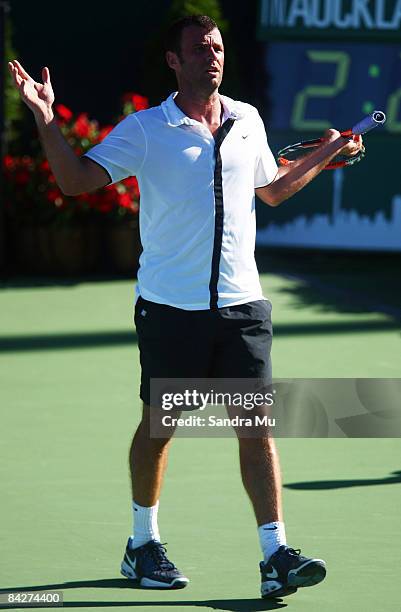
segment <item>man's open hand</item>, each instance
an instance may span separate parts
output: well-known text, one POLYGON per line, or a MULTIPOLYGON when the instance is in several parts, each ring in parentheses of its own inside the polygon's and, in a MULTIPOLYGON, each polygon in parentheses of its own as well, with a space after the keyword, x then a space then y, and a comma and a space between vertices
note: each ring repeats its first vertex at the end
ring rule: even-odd
POLYGON ((36 118, 43 119, 46 123, 52 120, 53 116, 52 107, 55 98, 50 79, 49 69, 45 66, 42 70, 42 75, 43 83, 35 82, 33 78, 29 75, 17 60, 13 60, 8 63, 9 70, 13 78, 14 83, 19 92, 22 99, 33 112, 36 118))

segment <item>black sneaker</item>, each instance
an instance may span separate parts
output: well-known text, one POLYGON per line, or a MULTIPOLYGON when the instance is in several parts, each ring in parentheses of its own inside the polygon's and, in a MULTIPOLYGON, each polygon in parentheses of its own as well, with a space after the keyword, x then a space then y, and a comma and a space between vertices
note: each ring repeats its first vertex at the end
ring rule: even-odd
POLYGON ((189 580, 168 559, 166 555, 166 550, 162 544, 156 540, 152 540, 144 545, 133 549, 129 548, 130 539, 128 541, 124 557, 121 566, 121 573, 128 578, 137 581, 142 587, 153 588, 178 589, 183 588, 188 584, 189 580))
POLYGON ((282 597, 296 592, 298 587, 303 587, 312 586, 319 583, 325 578, 326 572, 326 566, 324 561, 320 559, 308 558, 300 555, 301 550, 295 550, 286 546, 281 546, 270 558, 267 562, 260 562, 261 580, 261 594, 263 598, 274 597, 282 597))

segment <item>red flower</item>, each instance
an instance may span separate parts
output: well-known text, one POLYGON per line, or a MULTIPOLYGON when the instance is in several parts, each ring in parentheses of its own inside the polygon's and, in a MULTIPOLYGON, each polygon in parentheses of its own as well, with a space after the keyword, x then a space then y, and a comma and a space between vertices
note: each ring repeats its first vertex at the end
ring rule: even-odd
POLYGON ((140 94, 134 94, 133 99, 133 101, 136 111, 138 111, 146 109, 149 107, 149 102, 147 97, 139 95, 140 94))
POLYGON ((12 170, 15 168, 16 160, 12 156, 8 155, 6 155, 3 159, 3 167, 7 170, 12 170))
POLYGON ((149 106, 149 101, 147 97, 131 92, 124 94, 122 99, 123 103, 131 103, 134 107, 136 111, 147 109, 149 106))
POLYGON ((132 192, 132 198, 136 200, 138 200, 140 195, 138 183, 136 177, 127 177, 129 178, 123 180, 123 184, 125 185, 128 190, 132 192))
POLYGON ((88 138, 90 132, 91 126, 90 122, 89 122, 87 113, 81 113, 77 118, 75 123, 73 127, 73 131, 78 137, 83 138, 88 138))
POLYGON ((50 202, 54 202, 59 196, 60 194, 58 190, 56 189, 49 189, 46 194, 47 198, 50 202))
POLYGON ((46 172, 50 172, 50 167, 49 163, 47 159, 44 159, 39 165, 39 169, 42 171, 46 172))
POLYGON ((62 119, 65 121, 69 121, 73 116, 73 114, 70 109, 69 109, 65 106, 61 104, 59 104, 55 106, 56 111, 60 117, 62 119))
POLYGON ((127 193, 122 193, 124 194, 119 194, 118 198, 118 202, 119 206, 130 209, 132 208, 132 200, 131 196, 127 193))
POLYGON ((113 129, 113 126, 104 126, 100 131, 98 136, 99 142, 103 140, 113 129))

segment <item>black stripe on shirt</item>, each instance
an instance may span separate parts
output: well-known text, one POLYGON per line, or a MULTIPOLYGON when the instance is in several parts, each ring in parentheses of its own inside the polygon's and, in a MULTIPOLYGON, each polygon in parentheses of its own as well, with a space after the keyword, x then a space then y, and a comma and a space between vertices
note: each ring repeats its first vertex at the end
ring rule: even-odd
POLYGON ((218 292, 217 288, 219 276, 219 267, 221 254, 224 220, 224 207, 223 192, 222 169, 222 161, 220 152, 220 148, 222 143, 234 124, 234 119, 228 119, 219 129, 215 138, 215 159, 214 182, 215 210, 215 224, 214 241, 211 270, 211 275, 209 284, 210 300, 210 310, 217 310, 218 306, 218 292))

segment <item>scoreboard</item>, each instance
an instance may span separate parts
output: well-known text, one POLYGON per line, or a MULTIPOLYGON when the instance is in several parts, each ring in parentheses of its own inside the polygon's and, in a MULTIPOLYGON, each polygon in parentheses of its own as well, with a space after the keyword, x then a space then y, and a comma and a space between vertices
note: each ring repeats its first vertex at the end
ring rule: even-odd
POLYGON ((271 245, 392 250, 401 250, 401 0, 260 0, 257 36, 263 43, 266 78, 264 116, 271 148, 275 153, 281 146, 309 138, 315 138, 330 126, 340 130, 349 128, 374 109, 383 110, 387 116, 387 124, 364 137, 367 153, 362 163, 350 168, 324 172, 302 191, 276 209, 261 207, 258 213, 258 243, 271 245))

